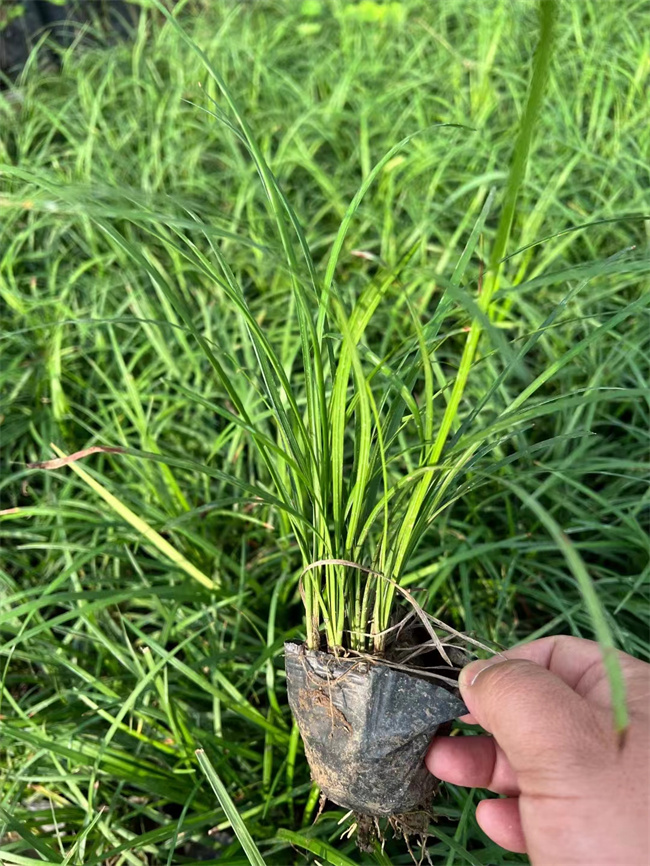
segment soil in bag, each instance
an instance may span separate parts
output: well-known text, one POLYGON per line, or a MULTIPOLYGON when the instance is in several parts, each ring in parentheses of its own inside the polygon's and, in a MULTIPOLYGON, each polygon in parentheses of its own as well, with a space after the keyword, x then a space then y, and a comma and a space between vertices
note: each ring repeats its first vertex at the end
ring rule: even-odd
MULTIPOLYGON (((288 641, 285 645, 285 662, 289 703, 301 733, 313 779, 326 797, 343 808, 374 817, 402 815, 428 806, 435 791, 436 781, 425 767, 423 761, 431 739, 440 725, 467 712, 454 686, 393 668, 380 662, 356 658, 337 658, 325 652, 307 650, 304 645, 288 641)), ((449 676, 449 667, 439 671, 449 676)))

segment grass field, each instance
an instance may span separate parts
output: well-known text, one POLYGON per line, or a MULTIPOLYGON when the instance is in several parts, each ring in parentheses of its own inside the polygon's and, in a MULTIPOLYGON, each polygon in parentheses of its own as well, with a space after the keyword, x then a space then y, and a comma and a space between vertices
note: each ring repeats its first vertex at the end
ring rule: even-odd
MULTIPOLYGON (((259 397, 261 372, 244 319, 217 276, 223 260, 263 332, 274 345, 302 412, 308 401, 293 281, 308 277, 287 264, 277 221, 250 153, 199 57, 160 14, 147 12, 130 44, 69 50, 59 72, 30 65, 13 87, 0 93, 0 438, 1 452, 0 676, 1 862, 8 864, 243 864, 249 861, 236 833, 245 823, 265 863, 411 863, 401 839, 363 856, 343 833, 353 820, 330 806, 315 820, 318 802, 285 699, 282 642, 305 634, 299 591, 300 553, 291 523, 271 499, 269 473, 209 363, 206 348, 218 354, 256 427, 274 437, 273 409, 259 397), (94 446, 123 449, 44 470, 29 465, 56 457, 50 442, 67 455, 94 446), (218 798, 198 765, 199 748, 217 773, 218 798)), ((548 633, 595 634, 579 575, 587 572, 600 600, 603 623, 623 650, 650 659, 648 545, 650 144, 650 31, 643 3, 566 2, 560 8, 551 72, 501 278, 453 428, 446 460, 455 460, 454 442, 468 434, 480 447, 402 572, 402 580, 430 612, 477 637, 505 645, 548 633)), ((442 328, 427 347, 431 376, 412 384, 415 412, 428 387, 436 389, 434 431, 451 392, 491 248, 537 39, 535 4, 520 0, 372 3, 194 1, 180 15, 183 26, 227 83, 304 231, 317 279, 323 279, 332 243, 352 199, 382 157, 402 139, 414 135, 379 171, 351 220, 334 275, 342 306, 349 309, 366 288, 382 280, 387 288, 359 347, 375 398, 403 385, 398 362, 435 314, 492 188, 495 199, 442 328)), ((526 859, 497 849, 478 829, 472 813, 483 792, 444 786, 428 852, 436 864, 512 864, 526 859)), ((396 478, 415 471, 419 444, 404 428, 385 469, 396 478)), ((354 462, 349 429, 343 457, 345 474, 354 462)), ((342 341, 334 332, 326 340, 335 355, 342 341)))

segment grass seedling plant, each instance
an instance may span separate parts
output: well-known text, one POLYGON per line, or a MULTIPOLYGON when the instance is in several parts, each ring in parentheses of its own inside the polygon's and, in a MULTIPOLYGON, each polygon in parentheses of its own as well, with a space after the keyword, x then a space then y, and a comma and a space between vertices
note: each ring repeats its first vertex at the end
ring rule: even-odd
MULTIPOLYGON (((218 282, 241 317, 259 369, 252 384, 265 411, 255 417, 247 407, 229 369, 232 365, 197 336, 235 410, 228 418, 248 430, 272 482, 273 495, 302 554, 301 592, 306 612, 308 648, 320 649, 323 635, 330 653, 346 649, 384 651, 396 589, 406 563, 433 519, 458 495, 459 481, 490 434, 468 444, 460 437, 445 451, 450 432, 457 424, 458 411, 498 284, 500 264, 507 249, 518 191, 522 182, 551 56, 555 4, 551 1, 540 5, 540 36, 528 102, 515 146, 498 231, 458 370, 450 394, 436 389, 432 361, 439 335, 456 300, 494 200, 493 193, 487 199, 449 283, 432 315, 423 324, 405 297, 414 333, 390 360, 363 353, 363 337, 379 305, 391 295, 413 250, 406 252, 398 266, 372 282, 351 305, 346 303, 334 277, 349 227, 371 185, 390 160, 410 143, 408 138, 397 144, 373 167, 345 213, 328 257, 324 278, 320 279, 301 225, 260 150, 250 126, 225 83, 199 48, 193 45, 220 91, 234 122, 215 103, 212 107, 216 121, 226 123, 245 145, 261 178, 284 251, 300 339, 300 356, 293 363, 302 369, 305 392, 303 405, 278 350, 253 315, 244 292, 220 250, 212 244, 212 260, 183 238, 183 253, 218 282), (416 441, 417 458, 412 471, 405 471, 399 444, 406 439, 416 441)), ((178 293, 167 284, 168 297, 191 328, 193 321, 178 293)), ((449 134, 443 125, 428 131, 431 136, 449 134)), ((159 5, 175 27, 177 22, 159 5)))

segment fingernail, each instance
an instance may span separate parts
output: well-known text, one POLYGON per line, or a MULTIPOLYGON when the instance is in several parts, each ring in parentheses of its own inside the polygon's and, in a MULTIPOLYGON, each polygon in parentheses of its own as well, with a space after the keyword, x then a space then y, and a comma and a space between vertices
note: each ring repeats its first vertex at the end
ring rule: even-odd
POLYGON ((495 665, 505 662, 507 659, 500 655, 496 655, 486 659, 478 659, 465 666, 461 671, 459 677, 459 684, 461 688, 465 688, 473 686, 482 672, 495 665))

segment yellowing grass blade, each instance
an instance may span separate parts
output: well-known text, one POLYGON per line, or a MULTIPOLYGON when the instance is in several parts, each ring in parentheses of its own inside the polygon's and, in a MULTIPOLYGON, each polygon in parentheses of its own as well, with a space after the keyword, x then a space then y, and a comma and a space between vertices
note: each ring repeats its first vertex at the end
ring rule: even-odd
MULTIPOLYGON (((69 462, 70 468, 93 490, 124 520, 141 534, 175 565, 210 590, 216 589, 218 584, 208 577, 188 560, 145 521, 132 511, 102 485, 91 476, 75 462, 69 462)), ((50 446, 59 458, 65 459, 67 455, 54 444, 50 442, 50 446)))

